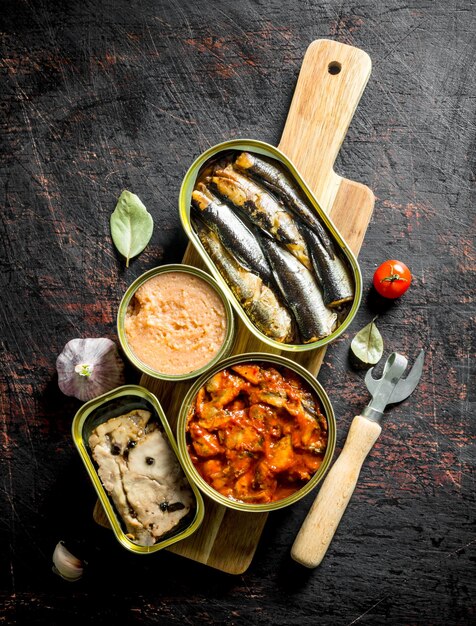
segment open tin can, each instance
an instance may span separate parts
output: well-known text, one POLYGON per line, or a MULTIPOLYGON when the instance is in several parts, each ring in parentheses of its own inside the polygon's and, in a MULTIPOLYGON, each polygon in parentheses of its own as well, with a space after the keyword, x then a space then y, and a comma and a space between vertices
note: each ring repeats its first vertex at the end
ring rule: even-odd
POLYGON ((267 512, 279 509, 295 503, 314 489, 324 476, 332 460, 336 442, 336 422, 334 412, 328 396, 324 389, 314 376, 304 367, 285 357, 273 354, 256 352, 235 355, 223 360, 193 383, 184 399, 179 413, 177 425, 177 440, 182 462, 192 479, 198 486, 202 492, 218 503, 234 510, 252 512, 267 512), (198 392, 214 375, 226 368, 235 365, 248 363, 269 365, 289 369, 300 377, 312 391, 319 401, 321 412, 327 422, 327 444, 322 461, 317 470, 303 486, 290 495, 281 499, 266 503, 253 504, 229 498, 222 494, 211 486, 201 475, 195 466, 189 454, 187 438, 188 421, 194 406, 198 392))
POLYGON ((277 148, 264 142, 250 139, 237 139, 221 143, 207 150, 195 160, 185 175, 179 194, 179 211, 182 224, 188 237, 212 274, 221 287, 248 330, 264 343, 273 348, 296 353, 317 349, 331 342, 344 332, 355 316, 360 304, 362 293, 362 278, 357 260, 332 222, 320 206, 317 200, 290 160, 277 148), (338 326, 328 336, 309 343, 282 343, 267 336, 257 328, 248 316, 230 287, 226 282, 202 244, 192 225, 190 210, 192 193, 201 172, 213 160, 231 153, 243 151, 263 156, 275 162, 291 179, 306 199, 309 206, 313 208, 344 259, 354 284, 354 296, 350 307, 346 310, 338 326))
POLYGON ((120 303, 117 316, 117 331, 120 344, 124 352, 133 365, 145 374, 158 379, 175 382, 197 377, 206 371, 221 359, 229 355, 233 347, 235 336, 235 324, 233 312, 228 299, 219 283, 205 271, 185 264, 168 264, 149 270, 137 278, 127 289, 120 303), (128 308, 138 289, 151 279, 169 273, 179 273, 193 276, 205 282, 216 294, 223 305, 226 325, 223 342, 211 359, 202 366, 179 374, 169 374, 159 371, 139 358, 130 346, 127 337, 125 329, 125 322, 128 308))
POLYGON ((199 528, 204 516, 204 506, 203 499, 181 459, 173 434, 160 404, 155 396, 145 388, 137 385, 125 385, 100 396, 84 404, 75 415, 72 426, 72 434, 74 443, 84 464, 116 538, 123 547, 136 554, 147 554, 156 552, 191 535, 199 528), (177 525, 155 544, 150 546, 139 545, 129 539, 120 516, 100 479, 89 445, 89 439, 93 430, 106 421, 137 409, 145 410, 152 413, 151 420, 158 424, 160 430, 180 465, 193 494, 194 505, 186 516, 177 525))

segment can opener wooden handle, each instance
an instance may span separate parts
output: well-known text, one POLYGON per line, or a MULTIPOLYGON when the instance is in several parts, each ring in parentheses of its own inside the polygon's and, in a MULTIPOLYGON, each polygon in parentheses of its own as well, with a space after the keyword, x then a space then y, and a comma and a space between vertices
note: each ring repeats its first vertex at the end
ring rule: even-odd
POLYGON ((365 381, 368 389, 372 396, 372 400, 362 413, 353 419, 344 447, 339 457, 329 472, 296 538, 291 551, 292 559, 307 567, 313 568, 320 564, 325 555, 353 493, 364 461, 381 432, 380 422, 384 409, 388 404, 400 402, 409 396, 417 386, 423 369, 424 351, 422 350, 405 380, 401 378, 407 366, 407 358, 394 352, 387 358, 382 377, 376 381, 372 375, 373 368, 366 373, 365 381))

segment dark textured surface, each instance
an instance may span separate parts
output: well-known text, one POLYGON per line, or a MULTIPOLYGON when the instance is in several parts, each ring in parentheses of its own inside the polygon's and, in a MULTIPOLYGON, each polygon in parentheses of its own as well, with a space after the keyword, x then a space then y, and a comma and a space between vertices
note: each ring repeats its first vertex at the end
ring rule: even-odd
POLYGON ((119 623, 203 624, 359 624, 457 625, 475 622, 474 382, 471 378, 474 330, 474 240, 475 59, 476 5, 469 0, 337 2, 183 2, 174 1, 59 2, 6 0, 1 7, 1 287, 2 291, 1 456, 2 601, 0 623, 39 624, 119 623), (71 419, 80 404, 58 392, 54 359, 69 339, 79 336, 115 336, 114 316, 124 288, 146 269, 181 258, 186 244, 175 209, 181 180, 192 159, 211 144, 245 135, 278 143, 304 51, 315 38, 333 38, 365 49, 373 59, 373 72, 335 167, 346 177, 366 183, 376 192, 376 208, 360 256, 366 289, 363 306, 351 328, 329 350, 319 377, 328 390, 338 415, 338 450, 342 445, 350 420, 366 402, 362 373, 349 368, 348 349, 351 336, 377 312, 387 351, 399 350, 413 360, 421 346, 428 350, 423 380, 412 398, 390 412, 326 559, 317 571, 305 571, 291 562, 288 552, 313 496, 270 517, 251 568, 243 576, 231 577, 166 553, 141 559, 124 552, 109 532, 94 525, 91 514, 95 498, 70 437, 71 419), (123 187, 138 193, 156 220, 153 240, 127 271, 111 245, 107 220, 123 187), (387 257, 404 259, 415 275, 414 285, 402 300, 383 308, 369 288, 374 267, 387 257), (89 570, 81 582, 69 585, 51 573, 52 550, 60 537, 79 542, 77 550, 88 555, 89 570))

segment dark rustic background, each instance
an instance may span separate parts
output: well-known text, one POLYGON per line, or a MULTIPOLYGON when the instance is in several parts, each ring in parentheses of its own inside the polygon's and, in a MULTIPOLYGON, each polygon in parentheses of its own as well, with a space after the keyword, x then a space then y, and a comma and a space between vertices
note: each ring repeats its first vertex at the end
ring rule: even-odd
POLYGON ((458 625, 475 623, 474 432, 474 380, 470 384, 474 330, 474 199, 476 5, 470 0, 364 1, 299 0, 192 2, 149 0, 133 2, 3 0, 1 7, 1 292, 2 296, 1 455, 2 602, 0 623, 37 624, 129 623, 192 624, 458 625), (123 290, 137 275, 161 263, 179 261, 187 244, 177 216, 177 194, 186 169, 200 152, 221 140, 249 136, 278 144, 305 49, 315 38, 330 38, 366 49, 373 61, 373 72, 335 167, 341 174, 369 185, 376 192, 376 208, 360 256, 365 285, 364 302, 354 324, 329 350, 319 378, 329 392, 338 416, 338 450, 342 446, 350 420, 367 401, 362 374, 348 365, 349 340, 376 312, 388 353, 397 349, 413 360, 422 346, 428 350, 423 380, 411 398, 390 413, 326 559, 317 571, 305 571, 290 560, 289 549, 314 496, 270 516, 252 566, 243 576, 231 577, 167 553, 144 558, 131 556, 91 520, 95 496, 70 438, 70 424, 79 403, 63 396, 57 388, 54 359, 71 337, 115 336, 115 315, 123 290), (126 270, 110 241, 108 221, 120 191, 126 187, 138 194, 156 219, 152 243, 126 270), (369 282, 377 264, 389 257, 403 259, 414 272, 414 283, 403 299, 385 307, 373 297, 369 282), (57 540, 68 539, 89 561, 89 570, 81 582, 68 584, 51 573, 51 556, 57 540))

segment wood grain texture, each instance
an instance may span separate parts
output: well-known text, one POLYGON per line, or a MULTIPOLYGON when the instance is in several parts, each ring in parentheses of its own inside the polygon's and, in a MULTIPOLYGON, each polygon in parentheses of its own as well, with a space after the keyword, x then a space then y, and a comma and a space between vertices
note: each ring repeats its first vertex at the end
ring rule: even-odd
POLYGON ((318 567, 325 555, 356 486, 362 465, 381 432, 381 426, 361 416, 356 416, 352 422, 343 448, 338 458, 327 475, 312 506, 301 527, 291 549, 291 556, 297 562, 309 568, 318 567))
MULTIPOLYGON (((305 179, 314 193, 321 193, 324 198, 323 202, 317 197, 326 212, 332 216, 334 203, 345 200, 345 207, 336 206, 336 212, 342 219, 336 223, 337 228, 345 227, 347 244, 357 253, 360 247, 374 207, 373 193, 366 187, 344 179, 333 172, 334 162, 364 88, 370 76, 371 64, 367 53, 327 39, 312 42, 306 52, 279 147, 291 158, 298 170, 310 176, 310 180, 305 179), (331 64, 338 64, 338 73, 332 75, 329 71, 331 64), (325 193, 332 179, 333 194, 325 193)), ((190 537, 170 547, 170 551, 231 574, 242 574, 248 569, 258 545, 268 514, 244 514, 223 508, 205 497, 207 513, 200 529, 190 537)), ((140 382, 168 404, 166 411, 173 423, 189 385, 175 385, 143 376, 140 382)), ((237 331, 233 354, 253 351, 278 353, 259 340, 240 322, 237 331)), ((296 356, 287 352, 280 353, 299 362, 316 376, 325 355, 325 348, 296 356)), ((189 243, 183 261, 206 270, 205 265, 189 243)), ((109 527, 108 521, 101 507, 96 505, 94 509, 94 518, 97 523, 109 527)))
MULTIPOLYGON (((371 59, 365 51, 329 40, 312 42, 306 52, 279 147, 292 161, 299 165, 300 172, 319 200, 322 207, 332 212, 335 198, 342 184, 342 178, 335 173, 334 164, 357 106, 371 73, 371 59)), ((360 206, 355 204, 353 193, 359 186, 357 182, 347 188, 344 184, 344 192, 350 195, 347 199, 346 211, 359 213, 360 206)), ((364 206, 374 203, 373 192, 362 184, 361 189, 366 198, 364 206)), ((366 226, 370 217, 367 210, 363 210, 361 222, 366 226)))
MULTIPOLYGON (((169 0, 70 2, 63 0, 4 0, 0 14, 0 146, 0 286, 1 290, 0 463, 2 550, 0 554, 0 620, 4 623, 61 625, 121 623, 138 624, 257 624, 437 626, 469 625, 475 622, 474 285, 474 225, 476 10, 472 0, 365 1, 223 0, 219 3, 169 0), (231 137, 253 136, 278 145, 304 54, 311 40, 328 38, 366 50, 373 61, 372 75, 337 158, 335 172, 373 188, 377 202, 359 257, 366 288, 358 317, 327 353, 318 378, 328 391, 338 417, 338 453, 352 419, 367 401, 362 372, 353 370, 347 358, 351 337, 376 314, 387 352, 399 351, 412 360, 423 346, 428 352, 421 384, 404 405, 389 410, 380 437, 364 465, 353 498, 333 540, 332 554, 312 573, 293 563, 288 552, 314 496, 269 517, 250 569, 234 578, 164 551, 153 558, 134 558, 90 518, 96 497, 71 441, 70 426, 79 402, 63 396, 56 387, 55 358, 73 336, 115 336, 115 316, 122 293, 137 276, 160 263, 181 261, 187 243, 176 214, 179 185, 191 161, 206 148, 231 137), (152 242, 126 271, 109 238, 108 219, 123 188, 136 192, 155 218, 152 242), (415 276, 411 289, 396 303, 378 301, 370 287, 373 270, 382 260, 394 257, 406 261, 415 276), (89 570, 81 582, 69 586, 51 573, 51 553, 59 538, 74 542, 76 551, 87 554, 89 570)), ((138 381, 132 369, 127 379, 138 381)))

